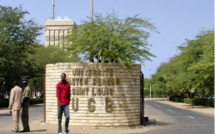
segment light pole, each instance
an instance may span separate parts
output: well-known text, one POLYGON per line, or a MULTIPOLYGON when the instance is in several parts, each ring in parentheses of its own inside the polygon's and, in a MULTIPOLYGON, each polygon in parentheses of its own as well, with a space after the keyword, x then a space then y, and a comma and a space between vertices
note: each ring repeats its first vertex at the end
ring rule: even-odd
POLYGON ((90 0, 90 17, 92 23, 93 21, 93 0, 90 0))
POLYGON ((150 83, 150 99, 151 97, 151 81, 150 83))
POLYGON ((53 21, 55 17, 55 0, 52 0, 52 4, 53 12, 53 21))
POLYGON ((191 90, 192 103, 192 109, 193 107, 194 104, 193 103, 195 90, 193 87, 191 90))
MULTIPOLYGON (((151 79, 150 81, 150 99, 151 97, 151 79)), ((150 70, 150 75, 151 73, 151 68, 150 70)))

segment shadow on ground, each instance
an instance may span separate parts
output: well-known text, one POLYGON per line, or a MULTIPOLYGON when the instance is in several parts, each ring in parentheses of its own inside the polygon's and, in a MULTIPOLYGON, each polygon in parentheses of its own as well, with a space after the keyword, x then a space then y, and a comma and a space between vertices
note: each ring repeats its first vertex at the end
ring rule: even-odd
POLYGON ((150 119, 144 122, 146 123, 143 125, 148 126, 167 126, 172 124, 170 123, 160 121, 156 121, 156 119, 150 119))
MULTIPOLYGON (((32 130, 29 132, 28 133, 41 132, 48 131, 46 129, 42 129, 40 130, 32 130)), ((25 132, 19 132, 22 133, 27 133, 25 132)))
POLYGON ((9 113, 0 113, 0 117, 3 116, 13 116, 9 113))

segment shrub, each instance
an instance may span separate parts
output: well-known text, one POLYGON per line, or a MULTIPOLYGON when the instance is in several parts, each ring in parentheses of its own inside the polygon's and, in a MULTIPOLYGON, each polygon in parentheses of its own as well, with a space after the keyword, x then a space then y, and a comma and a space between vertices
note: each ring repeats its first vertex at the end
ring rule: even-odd
POLYGON ((214 107, 214 99, 200 98, 194 98, 193 101, 193 105, 200 106, 214 107))
POLYGON ((189 98, 184 98, 184 103, 191 104, 192 104, 193 100, 189 98))
MULTIPOLYGON (((30 101, 30 105, 35 104, 39 104, 43 103, 43 99, 41 98, 32 98, 30 101)), ((9 99, 0 99, 0 107, 8 107, 9 105, 9 99)))
POLYGON ((209 105, 210 107, 214 107, 214 99, 209 99, 209 105))
POLYGON ((175 100, 177 102, 183 102, 184 98, 180 98, 176 97, 175 100))
POLYGON ((39 104, 43 103, 43 99, 41 98, 34 98, 30 100, 30 104, 32 105, 33 104, 39 104))
POLYGON ((7 99, 0 99, 0 107, 8 107, 9 105, 9 100, 7 99))
POLYGON ((201 98, 199 96, 195 96, 194 99, 196 99, 201 98))
POLYGON ((180 102, 184 102, 184 98, 176 96, 170 96, 169 99, 171 101, 180 102))

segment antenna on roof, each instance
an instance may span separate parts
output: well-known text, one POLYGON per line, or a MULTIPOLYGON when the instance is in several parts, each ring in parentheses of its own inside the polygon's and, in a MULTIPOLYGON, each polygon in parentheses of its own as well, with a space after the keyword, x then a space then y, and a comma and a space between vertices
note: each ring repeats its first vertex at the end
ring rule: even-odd
POLYGON ((54 11, 55 5, 55 0, 52 0, 52 4, 53 12, 53 20, 55 17, 55 9, 54 11))

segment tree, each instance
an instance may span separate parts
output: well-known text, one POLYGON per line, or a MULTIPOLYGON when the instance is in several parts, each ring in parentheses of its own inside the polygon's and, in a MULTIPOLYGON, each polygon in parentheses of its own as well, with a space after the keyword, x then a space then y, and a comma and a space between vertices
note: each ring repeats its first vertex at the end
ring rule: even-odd
POLYGON ((156 56, 149 52, 149 48, 150 44, 148 44, 147 40, 151 34, 146 30, 156 31, 155 27, 150 23, 146 20, 144 20, 136 15, 133 17, 128 17, 125 19, 119 19, 114 13, 108 15, 104 18, 100 15, 96 14, 93 22, 87 21, 83 21, 83 24, 77 26, 73 26, 72 33, 68 35, 66 39, 71 43, 68 48, 71 54, 77 54, 83 56, 83 61, 100 62, 110 62, 130 64, 137 62, 143 63, 146 60, 151 60, 150 57, 156 56))
POLYGON ((32 61, 34 61, 35 65, 36 68, 37 66, 37 70, 38 76, 42 76, 45 70, 46 63, 47 64, 54 64, 60 62, 76 62, 81 60, 77 57, 79 56, 71 55, 68 52, 58 48, 58 47, 53 46, 45 47, 41 45, 35 48, 34 47, 35 53, 36 54, 29 56, 32 61))
POLYGON ((43 28, 40 26, 31 19, 29 20, 25 20, 24 16, 28 14, 28 12, 27 11, 23 11, 21 6, 16 8, 0 6, 0 75, 6 82, 5 87, 6 85, 6 90, 10 90, 12 83, 12 81, 21 79, 24 76, 28 76, 33 75, 32 72, 33 67, 34 63, 28 58, 30 54, 34 54, 35 52, 33 48, 37 46, 37 42, 36 37, 40 35, 40 30, 43 28))
POLYGON ((144 96, 145 98, 149 98, 150 94, 150 86, 151 80, 147 78, 144 78, 144 96))
POLYGON ((178 47, 181 52, 180 54, 173 57, 166 63, 161 64, 156 73, 154 76, 156 80, 162 79, 159 81, 155 81, 156 85, 157 86, 161 88, 162 87, 161 83, 166 84, 166 89, 169 93, 169 95, 178 95, 181 93, 186 93, 190 96, 191 89, 195 89, 196 93, 198 92, 204 95, 206 91, 209 91, 210 95, 213 95, 214 79, 214 34, 213 30, 209 30, 207 31, 203 31, 199 34, 197 35, 195 39, 191 40, 186 40, 186 41, 185 45, 182 45, 178 47))
POLYGON ((30 83, 32 90, 39 92, 42 92, 43 86, 43 81, 45 69, 46 64, 54 64, 60 62, 76 62, 81 60, 76 56, 74 54, 73 56, 69 55, 68 52, 65 51, 54 46, 45 47, 41 45, 35 48, 34 47, 35 53, 35 54, 29 56, 30 60, 34 62, 34 70, 36 70, 35 76, 31 77, 31 79, 30 83))
POLYGON ((207 89, 210 91, 210 95, 212 94, 213 96, 214 82, 214 32, 213 30, 209 30, 207 31, 203 31, 195 37, 197 38, 193 40, 187 40, 187 46, 181 46, 179 47, 182 52, 181 55, 183 59, 184 57, 184 65, 188 65, 186 67, 186 71, 190 73, 190 76, 192 80, 192 83, 190 83, 195 89, 199 89, 200 91, 201 92, 207 89))

